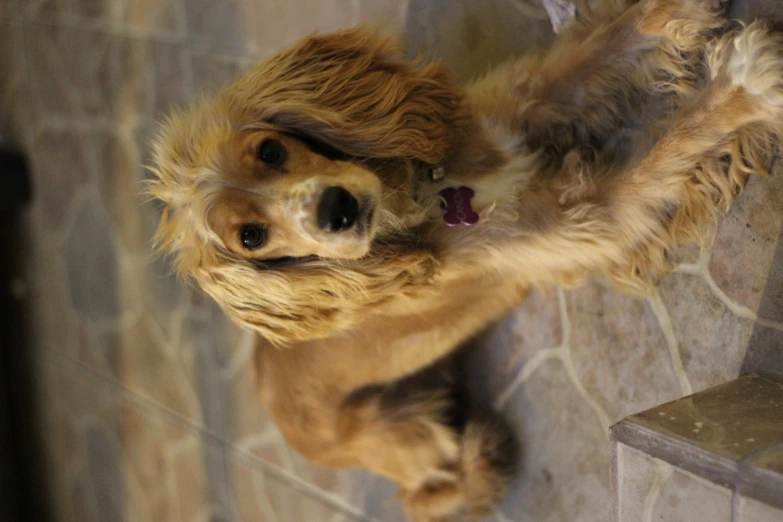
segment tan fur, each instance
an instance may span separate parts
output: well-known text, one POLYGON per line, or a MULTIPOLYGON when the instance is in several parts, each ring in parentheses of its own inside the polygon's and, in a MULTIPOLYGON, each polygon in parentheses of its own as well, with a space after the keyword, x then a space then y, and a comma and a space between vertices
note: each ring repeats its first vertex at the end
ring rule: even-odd
POLYGON ((157 236, 158 246, 172 255, 178 272, 203 286, 235 321, 260 333, 256 355, 260 396, 291 445, 306 457, 324 466, 362 466, 398 482, 411 519, 432 522, 484 513, 500 499, 514 474, 515 451, 511 431, 490 412, 472 407, 463 422, 449 420, 449 412, 461 411, 453 395, 459 386, 446 354, 519 301, 530 286, 573 285, 599 274, 631 293, 647 293, 668 265, 667 250, 681 243, 701 241, 705 227, 730 205, 749 174, 764 174, 780 140, 783 108, 783 42, 759 23, 730 31, 709 0, 611 0, 599 12, 578 18, 549 50, 508 63, 460 91, 440 65, 405 61, 394 43, 362 28, 309 38, 267 60, 213 98, 203 98, 165 122, 155 146, 155 175, 148 192, 166 204, 157 236), (376 209, 366 229, 329 236, 315 226, 315 202, 327 186, 342 185, 376 209), (472 187, 481 221, 473 227, 446 227, 441 218, 439 190, 460 184, 472 187), (289 156, 283 169, 270 169, 253 156, 259 142, 272 136, 285 144, 289 156), (237 238, 240 225, 260 221, 269 227, 269 243, 257 251, 246 251, 237 238), (309 140, 334 148, 342 157, 330 157, 306 145, 309 140), (443 166, 447 179, 435 183, 426 177, 433 166, 443 166), (286 256, 301 258, 290 265, 271 260, 286 256))

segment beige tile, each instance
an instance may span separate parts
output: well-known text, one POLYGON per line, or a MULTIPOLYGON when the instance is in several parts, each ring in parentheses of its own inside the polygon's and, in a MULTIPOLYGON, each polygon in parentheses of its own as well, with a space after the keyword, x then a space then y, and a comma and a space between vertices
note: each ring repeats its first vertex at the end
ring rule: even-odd
POLYGON ((546 293, 536 289, 532 291, 525 301, 506 316, 470 343, 470 351, 468 355, 472 388, 487 401, 492 402, 513 382, 517 375, 534 356, 543 350, 559 346, 562 342, 562 325, 557 294, 553 291, 546 293))
POLYGON ((402 30, 404 26, 409 0, 359 0, 358 19, 358 23, 362 23, 377 24, 385 30, 391 32, 397 32, 402 30))
POLYGON ((480 2, 469 0, 448 0, 437 2, 426 0, 409 0, 408 15, 405 26, 406 41, 410 54, 443 59, 459 81, 464 82, 489 70, 492 66, 503 62, 513 55, 517 55, 552 41, 553 34, 550 21, 546 19, 530 19, 518 11, 513 2, 506 0, 487 0, 480 2))
POLYGON ((672 370, 672 363, 667 350, 665 337, 653 313, 645 301, 619 293, 593 282, 580 289, 566 292, 567 309, 572 329, 570 347, 576 373, 588 393, 598 400, 613 422, 628 415, 681 396, 682 392, 672 370))
POLYGON ((373 475, 368 472, 357 471, 354 480, 357 485, 354 492, 352 503, 369 518, 381 522, 407 522, 408 520, 404 513, 402 504, 397 497, 398 489, 396 485, 378 476, 373 475))
MULTIPOLYGON (((291 474, 296 474, 293 450, 289 448, 280 432, 261 404, 257 391, 257 384, 253 358, 255 338, 253 334, 242 330, 229 324, 227 320, 223 319, 225 341, 214 347, 220 383, 221 410, 223 414, 225 435, 236 447, 258 459, 291 474)), ((215 310, 215 316, 223 313, 215 310)))
POLYGON ((591 522, 608 519, 610 502, 609 487, 609 447, 608 434, 604 432, 595 413, 579 395, 562 363, 556 360, 550 360, 540 365, 509 402, 503 413, 515 430, 522 445, 521 472, 500 508, 509 520, 591 522))
POLYGON ((23 2, 23 11, 25 16, 32 20, 59 23, 73 23, 92 28, 109 28, 114 31, 132 32, 136 35, 153 36, 163 36, 171 38, 182 37, 185 29, 184 14, 180 0, 44 0, 23 2))
POLYGON ((29 23, 25 27, 25 46, 34 104, 43 117, 74 117, 120 121, 127 125, 145 119, 152 119, 157 113, 183 101, 189 93, 185 92, 186 78, 185 66, 187 57, 180 46, 108 35, 99 31, 83 31, 49 25, 29 23))
POLYGON ((115 230, 109 217, 94 191, 89 198, 77 208, 70 228, 67 232, 64 252, 71 299, 74 307, 84 318, 99 321, 115 319, 120 312, 118 270, 118 263, 114 244, 115 230))
POLYGON ((618 508, 619 522, 628 522, 649 520, 649 514, 663 487, 673 472, 673 467, 666 463, 621 443, 617 443, 617 490, 614 494, 613 500, 619 504, 618 508))
POLYGON ((287 2, 261 2, 256 4, 256 10, 251 21, 252 25, 252 33, 255 38, 255 45, 259 52, 266 54, 279 49, 293 43, 299 39, 314 33, 328 32, 344 28, 352 27, 357 22, 354 10, 354 2, 350 0, 298 0, 287 2))
MULTIPOLYGON (((169 445, 168 435, 163 422, 154 410, 123 402, 118 407, 119 427, 117 434, 122 446, 122 455, 127 494, 126 504, 137 513, 136 520, 144 520, 165 522, 179 520, 179 512, 180 504, 176 500, 182 496, 198 495, 198 491, 179 489, 173 464, 167 452, 169 445)), ((100 476, 100 468, 92 471, 92 476, 100 476)))
POLYGON ((44 18, 61 16, 69 13, 70 11, 67 0, 42 0, 38 1, 23 2, 21 7, 25 16, 33 18, 44 18))
POLYGON ((41 224, 47 227, 39 232, 48 239, 62 240, 62 235, 69 233, 64 228, 70 213, 79 209, 72 209, 76 197, 93 179, 94 170, 86 133, 66 125, 49 125, 34 137, 30 149, 36 153, 30 155, 35 196, 34 204, 40 209, 41 224))
POLYGON ((780 522, 783 518, 783 510, 773 507, 753 499, 745 497, 741 497, 739 501, 739 517, 735 522, 780 522))
POLYGON ((200 377, 199 371, 203 367, 205 354, 181 350, 168 344, 162 336, 158 326, 148 317, 143 317, 137 322, 131 323, 121 330, 116 356, 117 364, 117 379, 134 392, 165 407, 198 426, 203 426, 205 422, 201 406, 199 393, 200 377))
POLYGON ((210 455, 217 455, 217 462, 223 462, 221 453, 208 438, 172 419, 159 408, 129 395, 111 382, 59 356, 47 356, 47 379, 54 375, 55 386, 45 385, 48 394, 57 394, 56 411, 49 415, 47 423, 48 461, 54 477, 56 506, 61 520, 97 521, 108 520, 122 520, 144 522, 184 522, 210 520, 213 512, 210 477, 210 455))
POLYGON ((239 58, 216 55, 208 53, 198 52, 193 54, 192 60, 193 64, 193 71, 195 90, 200 91, 213 92, 222 86, 239 76, 248 66, 248 60, 239 58))
POLYGON ((266 25, 275 24, 276 20, 268 20, 265 25, 255 26, 255 8, 261 2, 249 2, 241 0, 233 0, 217 3, 210 0, 184 0, 187 17, 187 24, 190 44, 192 49, 236 56, 244 56, 257 52, 254 33, 258 31, 263 31, 266 25))
POLYGON ((28 145, 27 141, 32 133, 32 128, 36 120, 32 110, 27 73, 26 60, 23 47, 23 27, 17 18, 9 16, 9 3, 4 7, 0 5, 0 130, 5 140, 10 140, 20 145, 28 145))
POLYGON ((678 468, 674 468, 668 481, 664 484, 651 509, 652 516, 651 520, 660 520, 668 522, 732 522, 732 492, 728 489, 717 485, 678 468))
POLYGON ((16 16, 16 0, 0 0, 0 24, 7 23, 11 18, 16 16))
POLYGON ((47 466, 54 479, 52 485, 57 513, 64 521, 73 516, 78 520, 93 521, 122 518, 119 502, 124 496, 120 444, 116 437, 118 390, 104 387, 95 381, 94 375, 59 356, 49 355, 46 363, 51 365, 57 384, 50 390, 58 394, 60 406, 58 415, 51 417, 46 425, 47 440, 47 466))
POLYGON ((775 258, 777 245, 783 236, 783 166, 779 166, 770 178, 766 179, 758 176, 751 176, 743 193, 739 196, 719 228, 709 269, 713 278, 720 288, 733 300, 769 319, 783 321, 783 270, 778 265, 780 260, 775 258))
MULTIPOLYGON (((73 306, 69 292, 69 283, 63 259, 63 250, 58 246, 54 246, 36 237, 28 262, 28 266, 31 313, 37 326, 31 330, 31 341, 39 349, 55 350, 73 356, 77 349, 80 335, 79 324, 80 319, 73 306)), ((46 221, 37 218, 32 224, 43 227, 46 221)))
POLYGON ((118 372, 117 355, 119 351, 119 336, 116 326, 112 325, 99 326, 87 320, 80 319, 78 323, 78 338, 76 343, 75 358, 81 363, 92 370, 105 375, 115 376, 118 372))
POLYGON ((24 27, 24 40, 33 105, 41 118, 50 117, 64 118, 77 116, 90 117, 106 116, 111 114, 111 102, 106 92, 106 79, 102 78, 101 65, 106 59, 111 38, 103 33, 71 30, 50 25, 27 23, 24 27))
POLYGON ((148 140, 152 131, 149 126, 141 123, 130 128, 118 125, 88 129, 85 138, 86 144, 91 152, 96 174, 97 186, 100 193, 100 199, 108 214, 109 220, 115 231, 114 244, 126 256, 140 263, 150 263, 152 255, 152 237, 160 214, 154 205, 145 204, 142 182, 148 177, 144 167, 150 162, 146 155, 149 147, 148 140))
POLYGON ((673 328, 678 342, 683 365, 694 392, 697 392, 732 379, 738 376, 746 350, 754 328, 753 322, 745 319, 738 318, 715 296, 701 277, 687 274, 673 274, 664 278, 661 287, 661 296, 671 318, 673 328))
MULTIPOLYGON (((112 17, 111 23, 113 27, 127 27, 139 31, 155 34, 163 34, 171 36, 184 37, 186 26, 182 4, 182 0, 125 0, 125 10, 121 17, 117 16, 112 17)), ((80 0, 86 4, 93 4, 97 0, 80 0)), ((108 0, 110 4, 115 0, 108 0)))
POLYGON ((231 482, 233 486, 233 495, 238 511, 239 521, 304 521, 349 522, 357 519, 328 504, 294 488, 285 482, 252 466, 241 460, 231 458, 228 465, 231 472, 231 482))

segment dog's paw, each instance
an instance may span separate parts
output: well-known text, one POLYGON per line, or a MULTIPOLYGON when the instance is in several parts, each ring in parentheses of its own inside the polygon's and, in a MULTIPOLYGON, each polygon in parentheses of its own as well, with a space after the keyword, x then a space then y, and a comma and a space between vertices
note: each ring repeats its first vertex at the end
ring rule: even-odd
POLYGON ((643 34, 661 36, 671 39, 681 47, 697 49, 703 47, 705 36, 726 22, 720 15, 726 0, 647 0, 642 7, 642 16, 639 26, 640 30, 643 34))
POLYGON ((783 114, 783 36, 770 31, 764 23, 757 21, 735 33, 726 35, 713 45, 708 54, 708 60, 713 78, 724 75, 735 85, 741 87, 763 105, 763 109, 770 112, 770 116, 777 117, 783 114))

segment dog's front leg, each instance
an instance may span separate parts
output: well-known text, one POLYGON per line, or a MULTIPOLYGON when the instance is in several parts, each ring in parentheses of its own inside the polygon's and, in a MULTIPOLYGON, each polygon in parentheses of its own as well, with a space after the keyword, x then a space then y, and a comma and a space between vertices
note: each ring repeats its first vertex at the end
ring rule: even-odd
MULTIPOLYGON (((681 113, 646 156, 634 166, 609 179, 602 191, 606 196, 604 207, 595 207, 605 214, 595 221, 608 239, 611 234, 615 239, 604 244, 619 248, 618 257, 628 259, 630 253, 641 247, 647 253, 637 261, 649 264, 650 250, 645 245, 672 245, 683 235, 681 229, 698 228, 697 220, 706 220, 724 205, 712 187, 725 183, 726 169, 712 166, 716 154, 725 155, 726 144, 742 135, 748 146, 771 148, 780 138, 783 125, 783 36, 769 32, 762 23, 753 23, 736 35, 726 35, 714 45, 709 58, 712 80, 700 97, 688 108, 681 113)), ((730 162, 746 162, 745 158, 731 154, 730 162)), ((744 152, 752 157, 761 155, 762 150, 744 152)))
POLYGON ((522 105, 519 123, 530 149, 544 151, 547 156, 557 161, 572 148, 586 146, 599 150, 616 130, 630 120, 639 118, 641 109, 654 95, 651 85, 657 85, 656 94, 661 95, 661 85, 668 82, 668 92, 681 95, 698 83, 698 71, 710 31, 726 22, 705 1, 683 0, 642 0, 618 15, 609 15, 588 32, 578 26, 557 41, 551 50, 537 57, 524 60, 519 64, 518 77, 520 81, 518 91, 522 105))

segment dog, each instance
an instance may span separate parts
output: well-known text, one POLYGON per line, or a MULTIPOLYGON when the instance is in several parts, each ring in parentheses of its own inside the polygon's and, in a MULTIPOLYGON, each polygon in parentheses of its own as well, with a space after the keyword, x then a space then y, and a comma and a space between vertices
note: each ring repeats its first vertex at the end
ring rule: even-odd
POLYGON ((587 277, 600 277, 633 294, 648 294, 669 264, 667 253, 678 244, 702 241, 707 228, 741 190, 748 175, 766 173, 780 141, 783 118, 783 39, 759 21, 739 27, 721 15, 723 2, 702 0, 609 0, 593 12, 583 10, 550 48, 513 60, 460 89, 441 64, 406 60, 396 41, 363 28, 312 36, 273 56, 213 96, 203 96, 164 121, 154 144, 154 164, 147 192, 164 204, 155 240, 157 249, 170 254, 176 271, 204 289, 236 323, 259 333, 255 355, 259 396, 291 446, 316 465, 365 468, 396 482, 408 516, 416 522, 433 522, 480 515, 494 509, 515 476, 519 448, 512 431, 490 408, 467 404, 451 355, 457 346, 519 303, 531 287, 580 285, 587 277))

